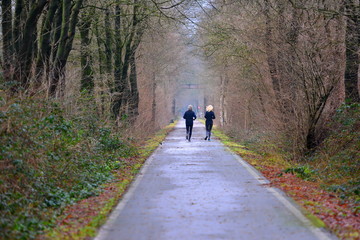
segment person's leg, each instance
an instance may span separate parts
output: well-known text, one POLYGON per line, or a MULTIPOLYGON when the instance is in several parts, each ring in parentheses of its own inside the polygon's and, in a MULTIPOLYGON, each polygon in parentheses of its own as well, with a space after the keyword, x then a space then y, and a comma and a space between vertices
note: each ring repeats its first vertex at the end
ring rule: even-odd
POLYGON ((210 124, 206 123, 206 135, 205 139, 206 141, 209 137, 209 125, 210 124))
POLYGON ((209 124, 208 131, 209 132, 208 135, 208 140, 210 140, 211 134, 211 132, 213 124, 209 124))
POLYGON ((190 126, 188 125, 186 125, 186 138, 188 141, 189 137, 189 132, 190 126))
POLYGON ((192 135, 192 131, 193 125, 190 125, 189 128, 189 142, 190 140, 192 135))

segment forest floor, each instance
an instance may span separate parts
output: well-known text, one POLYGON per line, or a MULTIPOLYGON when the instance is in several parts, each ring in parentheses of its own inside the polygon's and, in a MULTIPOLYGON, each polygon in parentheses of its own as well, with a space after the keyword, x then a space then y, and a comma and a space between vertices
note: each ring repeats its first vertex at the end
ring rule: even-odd
POLYGON ((321 221, 316 220, 318 225, 322 225, 327 228, 335 234, 341 239, 351 239, 353 240, 360 239, 360 209, 358 199, 354 198, 345 198, 340 194, 324 190, 322 182, 312 178, 307 178, 308 170, 301 167, 295 167, 288 162, 283 160, 279 154, 275 153, 260 153, 250 147, 242 145, 219 130, 214 130, 217 137, 219 137, 224 144, 258 170, 269 180, 271 185, 282 190, 299 204, 321 220, 321 221))

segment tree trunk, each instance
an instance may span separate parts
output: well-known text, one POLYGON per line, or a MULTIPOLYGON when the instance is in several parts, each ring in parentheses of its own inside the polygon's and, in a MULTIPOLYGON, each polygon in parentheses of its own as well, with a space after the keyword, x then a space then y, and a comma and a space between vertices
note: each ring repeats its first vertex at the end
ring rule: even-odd
POLYGON ((13 39, 12 32, 12 17, 11 0, 2 0, 1 6, 2 12, 1 24, 2 28, 2 32, 3 40, 2 38, 3 52, 3 77, 5 82, 9 82, 12 81, 12 74, 11 70, 13 62, 13 48, 12 43, 13 39))
POLYGON ((358 76, 360 60, 359 54, 360 38, 360 4, 353 0, 345 0, 345 6, 347 18, 346 37, 345 44, 346 42, 346 57, 345 80, 345 96, 346 100, 350 103, 359 103, 360 99, 358 86, 358 82, 359 76, 358 76))
MULTIPOLYGON (((51 39, 53 45, 51 51, 51 64, 53 65, 56 59, 56 55, 60 41, 61 33, 62 20, 63 10, 63 4, 60 4, 58 9, 56 13, 53 25, 53 30, 52 34, 51 39)), ((47 71, 51 72, 52 68, 47 71)))
POLYGON ((81 87, 81 91, 84 91, 93 92, 94 86, 93 72, 92 61, 92 57, 90 51, 90 46, 91 40, 89 36, 91 24, 92 24, 92 18, 94 14, 93 8, 89 9, 83 12, 79 28, 81 39, 81 62, 82 72, 81 87))
MULTIPOLYGON (((105 47, 106 65, 106 70, 109 75, 112 73, 112 36, 111 29, 110 16, 110 12, 107 8, 105 18, 105 27, 104 25, 105 31, 105 47)), ((119 21, 118 25, 120 26, 120 15, 118 21, 119 21)), ((120 37, 120 31, 118 29, 117 33, 119 34, 120 37)), ((120 57, 121 55, 121 47, 120 49, 120 57)), ((112 85, 111 88, 109 85, 110 89, 112 89, 112 85)), ((120 42, 121 44, 121 40, 120 38, 120 42)), ((119 12, 120 14, 120 9, 119 12)))
POLYGON ((129 77, 131 90, 130 101, 130 111, 131 117, 135 117, 138 116, 139 96, 139 94, 137 82, 136 60, 135 56, 136 54, 135 50, 133 50, 132 54, 129 60, 130 62, 130 75, 129 77))
POLYGON ((120 113, 122 105, 122 94, 124 93, 125 85, 122 81, 122 74, 121 74, 123 66, 121 59, 122 57, 122 52, 121 29, 121 11, 120 4, 118 3, 115 8, 115 37, 114 35, 115 41, 114 66, 114 91, 116 92, 116 96, 112 100, 112 113, 115 119, 116 118, 120 115, 120 113))
POLYGON ((293 115, 294 111, 293 107, 293 103, 296 102, 296 97, 298 90, 298 84, 295 77, 290 77, 296 75, 294 72, 294 66, 296 66, 296 56, 295 52, 298 48, 297 45, 301 27, 300 24, 300 10, 294 7, 293 6, 292 12, 290 29, 287 31, 286 36, 288 36, 287 42, 288 46, 286 50, 287 51, 286 55, 289 56, 285 59, 288 61, 284 63, 287 71, 285 72, 290 76, 288 80, 289 82, 287 88, 289 92, 289 96, 291 97, 291 103, 287 102, 285 105, 286 113, 289 113, 293 115))
POLYGON ((103 46, 103 40, 101 37, 101 33, 100 33, 98 24, 95 24, 95 32, 97 48, 98 58, 99 74, 102 75, 105 73, 105 56, 103 46))
POLYGON ((151 108, 152 112, 151 122, 153 127, 157 126, 156 125, 156 86, 157 88, 156 79, 156 74, 157 73, 153 72, 152 83, 152 104, 151 108))
POLYGON ((73 40, 75 35, 76 25, 78 21, 78 17, 80 10, 81 5, 82 7, 83 0, 77 0, 74 6, 72 8, 71 0, 63 0, 62 11, 62 16, 61 33, 55 59, 51 77, 50 82, 49 94, 54 97, 57 95, 62 96, 64 91, 65 85, 65 80, 64 76, 65 72, 65 68, 69 54, 72 48, 73 40))
POLYGON ((227 85, 228 81, 226 73, 226 69, 224 72, 224 76, 220 76, 221 83, 220 90, 220 117, 219 115, 220 124, 223 128, 227 123, 227 118, 226 107, 226 103, 227 85))
POLYGON ((120 115, 128 112, 128 108, 129 100, 131 94, 130 89, 128 78, 129 76, 130 58, 132 54, 131 51, 131 43, 129 39, 128 38, 126 45, 124 59, 122 65, 121 73, 121 77, 119 85, 119 91, 117 92, 121 93, 121 102, 120 115))
POLYGON ((36 3, 32 3, 29 10, 26 16, 26 13, 22 14, 26 8, 21 0, 19 0, 15 9, 15 17, 21 18, 15 21, 14 31, 15 43, 15 50, 17 58, 15 64, 16 64, 15 71, 15 80, 20 83, 21 87, 25 90, 29 87, 30 83, 31 66, 33 62, 34 50, 34 45, 36 41, 37 22, 44 8, 47 3, 47 0, 41 0, 36 3))
POLYGON ((173 118, 175 118, 176 110, 176 100, 177 99, 173 98, 172 105, 172 112, 173 118))
POLYGON ((132 38, 134 39, 130 39, 133 43, 132 47, 130 49, 130 54, 131 54, 129 59, 130 67, 130 77, 129 77, 131 92, 130 91, 131 97, 131 103, 130 112, 132 115, 132 117, 136 117, 138 115, 139 97, 139 93, 137 83, 136 59, 136 51, 140 44, 142 36, 144 32, 144 28, 138 24, 140 23, 140 22, 138 14, 139 9, 137 0, 134 0, 133 15, 133 24, 132 29, 133 33, 132 38))
POLYGON ((41 83, 42 76, 44 72, 44 69, 49 72, 49 65, 51 53, 51 34, 53 29, 52 28, 56 12, 56 11, 60 6, 60 1, 58 0, 52 0, 48 8, 47 12, 46 17, 42 26, 39 42, 39 49, 37 57, 36 69, 35 76, 35 88, 36 88, 40 87, 41 83))
MULTIPOLYGON (((106 92, 105 91, 106 87, 109 87, 107 83, 106 85, 104 79, 108 82, 110 80, 108 79, 110 74, 106 75, 103 79, 104 74, 106 71, 105 59, 106 59, 105 53, 103 45, 104 45, 104 41, 101 37, 101 35, 98 24, 95 24, 95 32, 97 47, 98 59, 99 73, 101 77, 100 81, 99 82, 100 93, 101 109, 101 114, 104 115, 105 113, 105 96, 106 92)), ((96 22, 99 23, 99 17, 96 22)))
POLYGON ((265 23, 266 27, 265 34, 267 60, 268 64, 274 92, 276 97, 276 101, 280 101, 281 97, 280 90, 280 84, 279 73, 277 67, 276 61, 275 54, 273 51, 273 46, 272 42, 273 36, 272 30, 273 31, 272 23, 270 13, 270 8, 271 8, 269 0, 264 0, 265 6, 264 10, 265 16, 265 23))
POLYGON ((64 58, 65 54, 65 50, 67 38, 67 35, 69 31, 69 26, 71 10, 71 0, 63 0, 62 9, 61 35, 60 36, 59 42, 57 46, 57 50, 55 60, 54 62, 52 71, 50 87, 49 92, 50 96, 54 97, 56 96, 56 92, 59 84, 60 78, 63 77, 63 71, 66 64, 66 60, 64 58))
POLYGON ((20 49, 20 42, 22 35, 21 36, 22 28, 21 16, 23 9, 23 0, 16 0, 15 11, 14 19, 13 32, 13 38, 14 44, 13 44, 15 53, 18 53, 20 49))

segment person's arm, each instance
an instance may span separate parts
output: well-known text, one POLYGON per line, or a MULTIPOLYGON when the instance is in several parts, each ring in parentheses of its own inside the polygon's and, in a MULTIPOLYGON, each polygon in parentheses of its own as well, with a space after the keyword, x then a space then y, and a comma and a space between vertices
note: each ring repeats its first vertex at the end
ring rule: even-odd
POLYGON ((186 111, 183 116, 183 119, 186 119, 186 111))
POLYGON ((194 111, 193 118, 195 120, 197 118, 195 113, 194 111))
POLYGON ((215 114, 213 112, 212 116, 212 119, 215 119, 215 114))

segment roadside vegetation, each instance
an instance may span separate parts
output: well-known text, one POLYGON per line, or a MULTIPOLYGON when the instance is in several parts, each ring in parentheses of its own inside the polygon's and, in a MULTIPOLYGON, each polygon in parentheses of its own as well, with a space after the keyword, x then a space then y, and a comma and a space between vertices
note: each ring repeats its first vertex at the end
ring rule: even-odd
POLYGON ((125 192, 127 188, 140 170, 146 159, 150 156, 176 124, 176 122, 174 122, 153 134, 145 140, 141 140, 134 145, 138 148, 138 150, 136 155, 123 159, 124 163, 122 167, 113 171, 113 179, 105 184, 101 186, 101 192, 97 195, 80 201, 75 204, 66 207, 62 214, 57 218, 55 228, 51 228, 42 235, 37 237, 39 239, 56 239, 60 240, 67 239, 87 239, 95 236, 100 226, 105 223, 108 216, 125 192))
MULTIPOLYGON (((118 127, 112 122, 99 118, 91 96, 84 94, 79 97, 76 111, 70 114, 63 104, 57 101, 46 101, 41 98, 32 97, 16 98, 1 96, 0 101, 0 201, 0 239, 32 239, 44 231, 52 228, 58 224, 58 217, 65 213, 68 206, 75 205, 81 200, 102 195, 107 184, 113 184, 115 195, 111 197, 112 201, 97 207, 101 213, 101 220, 110 211, 147 156, 151 153, 168 131, 164 130, 156 135, 153 141, 145 142, 138 142, 123 129, 118 127), (124 175, 120 182, 119 175, 124 175)), ((92 227, 96 228, 101 221, 95 219, 92 227)), ((92 218, 100 218, 92 213, 92 218)))
POLYGON ((328 124, 329 132, 324 141, 313 151, 308 153, 302 158, 292 159, 290 154, 285 151, 286 147, 277 142, 272 142, 270 138, 253 134, 246 138, 241 134, 218 128, 214 130, 215 135, 228 147, 252 165, 271 181, 271 185, 282 189, 291 197, 320 220, 316 221, 319 226, 324 225, 342 239, 360 239, 360 132, 359 103, 341 106, 328 124))

